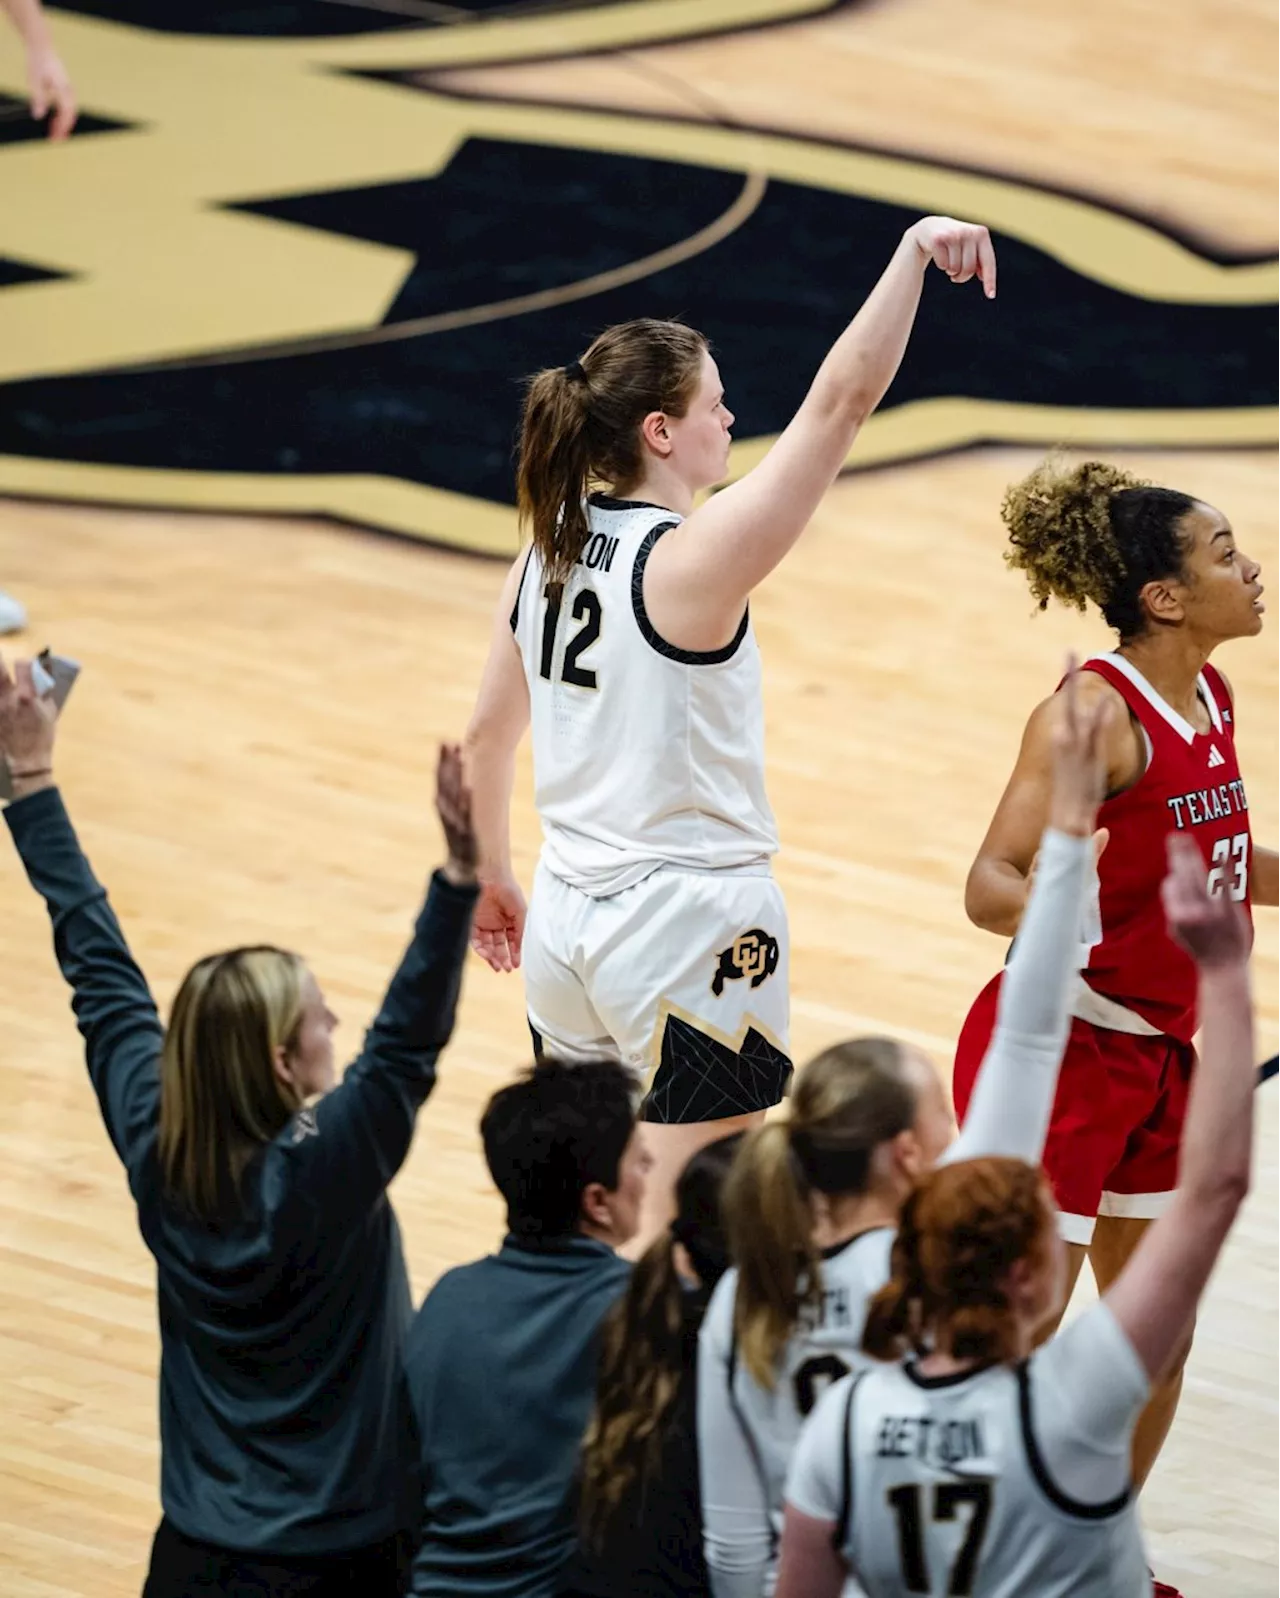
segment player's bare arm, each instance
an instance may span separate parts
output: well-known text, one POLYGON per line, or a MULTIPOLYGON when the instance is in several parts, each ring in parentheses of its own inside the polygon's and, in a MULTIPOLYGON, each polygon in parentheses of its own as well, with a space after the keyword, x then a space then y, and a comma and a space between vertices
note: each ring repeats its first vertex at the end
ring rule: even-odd
MULTIPOLYGON (((1017 762, 968 875, 965 892, 966 913, 977 926, 1002 936, 1014 936, 1024 910, 1034 859, 1051 809, 1054 733, 1063 709, 1061 690, 1037 706, 1026 726, 1017 762)), ((1103 733, 1107 773, 1107 794, 1115 794, 1135 784, 1145 767, 1145 750, 1122 695, 1095 672, 1083 672, 1078 675, 1077 692, 1082 714, 1107 703, 1111 706, 1103 733)), ((1098 850, 1105 846, 1105 836, 1098 836, 1098 850)))
POLYGON ((511 867, 509 814, 514 781, 516 750, 530 720, 528 685, 510 623, 527 557, 523 551, 507 576, 494 617, 489 652, 463 747, 478 851, 477 874, 482 890, 473 923, 472 946, 495 970, 511 971, 519 965, 526 906, 511 867))
POLYGON ((7 12, 23 41, 26 52, 26 70, 32 117, 42 121, 49 115, 49 137, 56 141, 68 138, 79 115, 75 92, 66 69, 54 46, 51 34, 39 0, 0 0, 0 10, 7 12))
POLYGON ((986 227, 930 216, 908 229, 878 284, 823 362, 801 407, 762 462, 737 483, 714 496, 660 542, 645 575, 645 603, 660 633, 674 644, 691 649, 718 648, 733 636, 749 594, 791 549, 840 470, 859 431, 884 396, 902 360, 917 311, 925 273, 932 262, 957 284, 978 278, 989 300, 996 295, 996 257, 986 227))

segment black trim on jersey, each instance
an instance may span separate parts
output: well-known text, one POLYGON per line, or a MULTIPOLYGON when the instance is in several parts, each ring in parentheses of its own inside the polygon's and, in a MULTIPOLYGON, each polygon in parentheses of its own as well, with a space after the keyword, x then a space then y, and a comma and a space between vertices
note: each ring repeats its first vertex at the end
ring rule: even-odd
POLYGON ((736 653, 746 635, 749 623, 749 606, 745 606, 740 624, 732 640, 720 649, 709 651, 696 651, 680 649, 662 638, 653 626, 645 608, 643 596, 643 577, 648 560, 659 538, 679 523, 677 518, 657 524, 648 532, 638 548, 633 569, 631 586, 633 610, 638 627, 646 642, 664 658, 686 665, 711 665, 726 662, 736 653))
POLYGON ((935 1390, 959 1385, 989 1370, 998 1362, 992 1360, 955 1372, 933 1376, 928 1376, 919 1371, 918 1367, 913 1360, 903 1361, 901 1368, 904 1375, 914 1384, 924 1390, 935 1390))
POLYGON ((820 1251, 820 1258, 826 1262, 836 1258, 846 1250, 866 1237, 882 1231, 893 1231, 892 1227, 886 1224, 866 1228, 856 1233, 844 1240, 831 1245, 820 1251))
POLYGON ((853 1485, 852 1451, 853 1447, 853 1409, 857 1388, 866 1372, 865 1368, 851 1377, 844 1415, 840 1508, 832 1535, 832 1547, 840 1555, 845 1546, 852 1541, 853 1485))
POLYGON ((1113 1517, 1127 1506, 1132 1496, 1132 1486, 1111 1500, 1097 1504, 1084 1503, 1065 1494, 1052 1479, 1034 1433, 1029 1361, 1023 1360, 1015 1367, 1019 1389, 1019 1413, 1025 1452, 1031 1472, 1043 1494, 1054 1507, 1071 1517, 1088 1521, 1097 1521, 1113 1517))
POLYGON ((533 551, 533 545, 531 544, 526 556, 510 617, 510 627, 513 635, 517 629, 519 610, 519 606, 533 551))
MULTIPOLYGON (((727 1388, 730 1405, 742 1433, 762 1487, 766 1507, 769 1501, 769 1481, 757 1441, 748 1423, 735 1391, 735 1381, 738 1368, 738 1342, 736 1326, 736 1299, 735 1295, 735 1312, 727 1365, 727 1388)), ((767 1515, 770 1543, 770 1561, 776 1559, 779 1551, 779 1538, 771 1515, 767 1515)))
POLYGON ((526 1017, 528 1027, 531 1037, 535 1062, 541 1064, 544 1058, 544 1041, 541 1033, 536 1029, 531 1020, 526 1017))
POLYGON ((653 503, 614 497, 601 492, 593 492, 588 497, 588 502, 591 507, 609 511, 626 511, 638 509, 650 509, 670 514, 670 509, 653 503))

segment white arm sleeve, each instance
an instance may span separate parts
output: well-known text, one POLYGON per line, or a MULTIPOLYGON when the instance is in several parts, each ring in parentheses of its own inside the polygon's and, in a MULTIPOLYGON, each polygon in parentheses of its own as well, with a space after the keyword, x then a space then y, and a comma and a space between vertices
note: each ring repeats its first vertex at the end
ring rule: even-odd
POLYGON ((756 1456, 732 1403, 729 1368, 737 1272, 731 1269, 719 1282, 706 1313, 700 1334, 697 1379, 697 1427, 705 1554, 712 1598, 761 1598, 773 1553, 772 1527, 765 1486, 756 1463, 756 1456))
POLYGON ((1071 1004, 1076 982, 1081 913, 1093 863, 1093 841, 1047 829, 1042 838, 1034 884, 1002 983, 994 1032, 978 1074, 962 1134, 943 1157, 943 1164, 994 1154, 1040 1163, 1071 1022, 1071 1004))
POLYGON ((789 1469, 785 1494, 786 1501, 804 1514, 822 1521, 836 1522, 841 1513, 843 1454, 849 1443, 846 1433, 850 1384, 858 1378, 851 1374, 832 1384, 823 1395, 803 1426, 789 1469))
POLYGON ((1131 1484, 1131 1443, 1134 1427, 1150 1393, 1150 1382, 1136 1352, 1105 1301, 1098 1302, 1032 1356, 1029 1369, 1033 1434, 1050 1477, 1060 1491, 1081 1504, 1096 1505, 1118 1498, 1131 1484))

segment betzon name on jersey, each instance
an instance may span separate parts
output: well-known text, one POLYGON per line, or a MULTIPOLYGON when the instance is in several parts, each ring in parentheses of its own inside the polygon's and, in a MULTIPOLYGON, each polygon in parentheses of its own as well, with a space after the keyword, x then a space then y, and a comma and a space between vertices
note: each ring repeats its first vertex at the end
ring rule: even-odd
POLYGON ((953 1419, 939 1422, 928 1416, 902 1416, 886 1415, 881 1421, 877 1432, 876 1453, 879 1458, 914 1458, 941 1468, 950 1468, 967 1459, 985 1459, 989 1457, 983 1439, 981 1423, 978 1419, 953 1419))

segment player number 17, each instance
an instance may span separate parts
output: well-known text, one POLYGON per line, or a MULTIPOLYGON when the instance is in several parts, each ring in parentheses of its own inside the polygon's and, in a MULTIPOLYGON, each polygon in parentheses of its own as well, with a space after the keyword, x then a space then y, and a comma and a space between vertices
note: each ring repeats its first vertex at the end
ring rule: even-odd
POLYGON ((1219 895, 1226 891, 1234 901, 1243 901, 1248 890, 1249 835, 1246 831, 1231 838, 1220 838, 1214 844, 1211 857, 1212 865, 1207 878, 1207 889, 1210 896, 1219 895), (1226 882, 1229 871, 1232 879, 1226 882))

